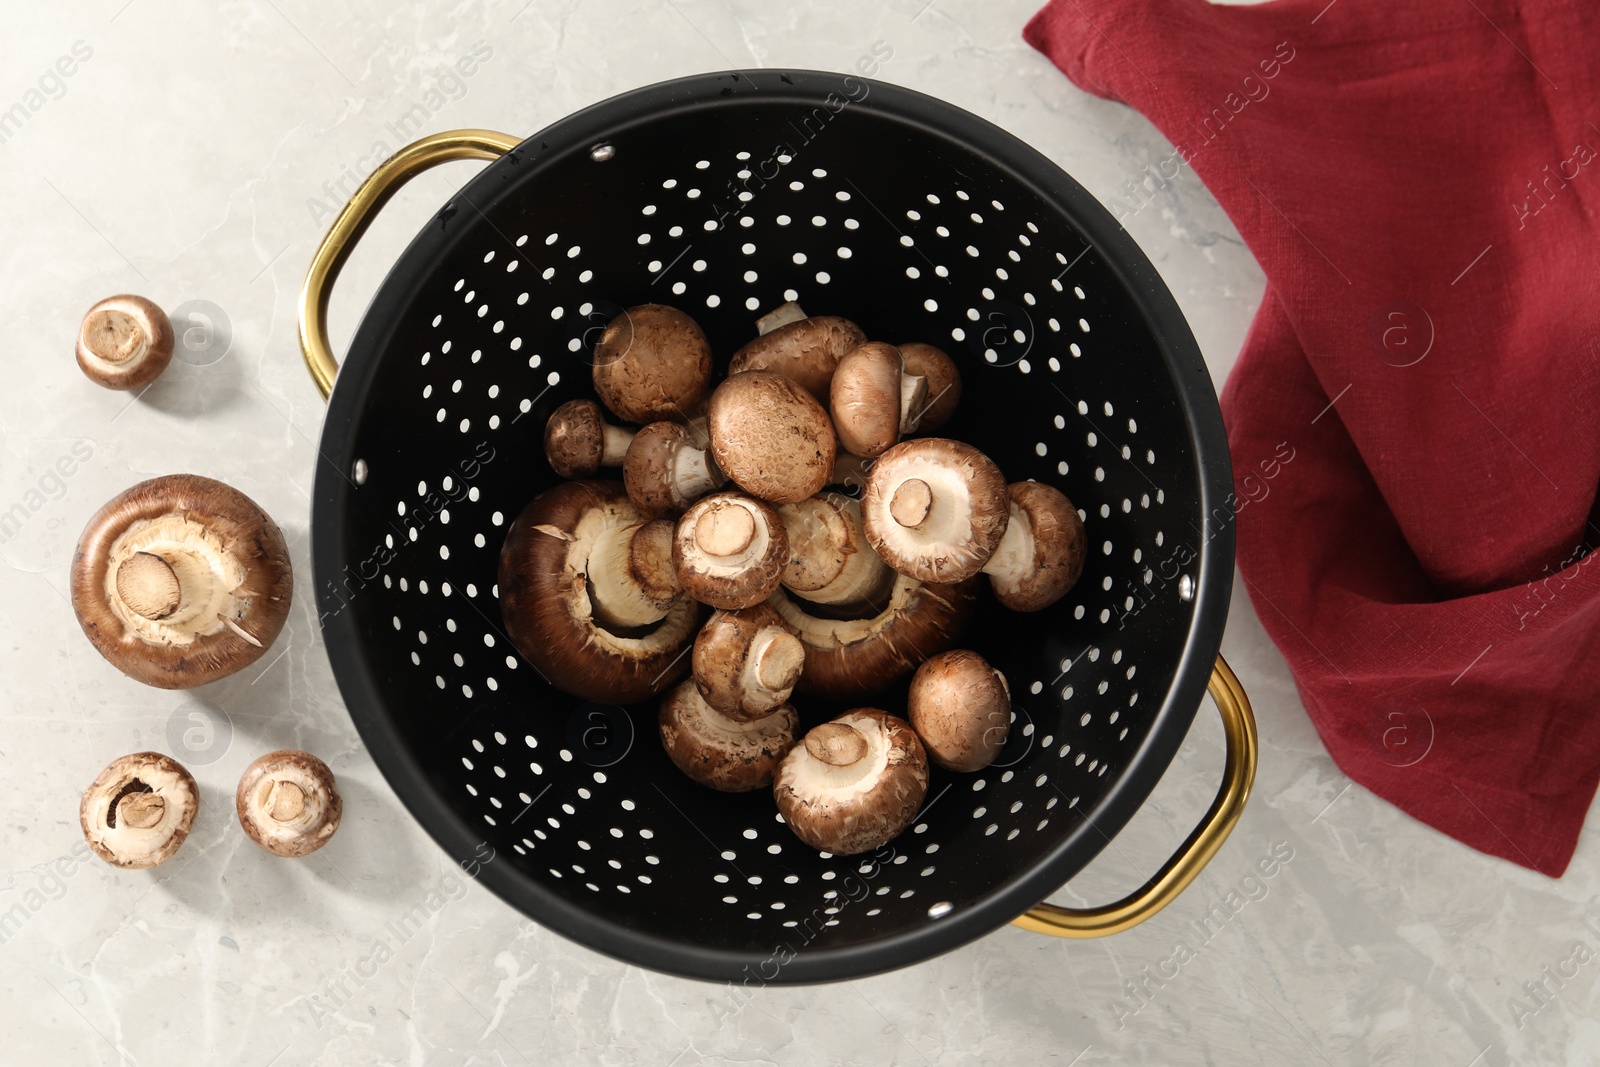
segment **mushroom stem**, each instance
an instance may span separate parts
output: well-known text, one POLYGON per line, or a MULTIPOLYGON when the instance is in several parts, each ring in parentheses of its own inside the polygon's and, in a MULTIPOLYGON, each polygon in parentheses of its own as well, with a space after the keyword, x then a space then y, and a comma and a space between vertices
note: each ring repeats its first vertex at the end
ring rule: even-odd
POLYGON ((755 536, 756 526, 754 518, 749 511, 741 507, 710 508, 701 514, 695 526, 695 540, 699 547, 710 556, 720 558, 735 556, 749 547, 755 536))
POLYGON ((141 786, 139 790, 127 793, 117 803, 114 810, 115 818, 113 824, 119 823, 127 827, 137 829, 148 829, 158 824, 163 816, 166 808, 165 800, 147 786, 137 783, 141 786))
POLYGON ((867 754, 868 746, 866 739, 855 729, 846 723, 835 721, 821 724, 807 733, 803 742, 807 752, 819 761, 834 767, 847 767, 859 761, 867 754))
POLYGON ((797 302, 790 301, 776 308, 757 319, 758 335, 764 335, 792 322, 800 321, 806 318, 806 314, 797 302))
POLYGON ((603 430, 601 467, 620 467, 634 435, 633 431, 607 423, 603 430))
POLYGON ((601 533, 589 558, 587 572, 593 616, 601 625, 616 629, 627 629, 650 625, 664 618, 683 590, 670 559, 673 525, 664 519, 615 527, 601 533))
POLYGON ((919 376, 906 374, 900 378, 900 417, 899 430, 901 434, 908 434, 916 430, 928 403, 928 384, 926 379, 919 376))
POLYGON ((86 346, 98 357, 109 362, 119 363, 143 354, 151 340, 134 317, 120 310, 103 309, 91 313, 84 326, 83 335, 86 346))
POLYGON ((926 481, 918 478, 909 478, 896 488, 890 502, 890 514, 900 526, 913 529, 920 527, 927 519, 932 509, 933 499, 931 488, 926 481))
POLYGON ((995 577, 1015 582, 1019 581, 1035 567, 1036 541, 1031 521, 1026 511, 1014 502, 1009 502, 1009 521, 994 554, 982 568, 983 572, 995 577))
POLYGON ((281 780, 273 780, 269 786, 263 806, 271 818, 279 822, 289 822, 299 817, 306 807, 306 796, 304 790, 294 783, 281 780))
POLYGON ((140 551, 130 556, 118 566, 115 577, 115 592, 132 612, 148 620, 157 621, 167 619, 176 612, 182 600, 182 586, 174 569, 165 559, 152 553, 140 551))

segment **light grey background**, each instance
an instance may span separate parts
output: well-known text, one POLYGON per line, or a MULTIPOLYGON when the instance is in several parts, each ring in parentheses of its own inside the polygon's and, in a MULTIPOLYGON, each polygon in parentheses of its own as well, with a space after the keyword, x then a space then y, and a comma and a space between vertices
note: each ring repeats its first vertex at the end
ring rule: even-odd
MULTIPOLYGON (((409 819, 359 743, 337 696, 312 615, 307 502, 323 410, 294 343, 294 295, 341 183, 350 189, 397 118, 422 101, 434 130, 473 125, 525 133, 627 88, 697 71, 770 64, 847 70, 879 40, 895 51, 879 76, 953 101, 1031 141, 1119 213, 1177 295, 1220 386, 1263 290, 1262 272, 1192 172, 1132 212, 1125 184, 1172 149, 1139 115, 1081 93, 1019 38, 1036 0, 726 1, 589 0, 401 5, 368 0, 6 2, 0 20, 0 110, 26 109, 0 136, 5 387, 0 390, 0 512, 22 503, 26 518, 0 543, 0 844, 0 1062, 99 1064, 947 1063, 1362 1064, 1590 1063, 1600 1042, 1595 985, 1600 873, 1592 829, 1560 883, 1456 846, 1350 784, 1320 748, 1285 669, 1241 592, 1223 646, 1254 701, 1263 743, 1255 796, 1235 835, 1182 900, 1139 929, 1099 942, 1064 942, 1008 928, 921 967, 832 987, 765 990, 735 1013, 724 989, 623 967, 534 926, 474 884, 448 881, 454 866, 409 819), (149 690, 118 675, 82 638, 64 594, 72 544, 93 509, 135 480, 176 469, 214 475, 248 492, 281 522, 298 569, 297 608, 279 645, 256 667, 196 694, 149 690), (119 873, 94 860, 50 871, 79 844, 78 794, 111 757, 146 747, 177 752, 197 773, 207 812, 178 858, 153 872, 119 873), (196 352, 137 400, 90 386, 70 357, 77 320, 96 298, 141 291, 170 310, 196 299, 220 307, 232 337, 222 358, 194 319, 196 352), (254 755, 286 745, 322 754, 345 786, 345 827, 325 851, 294 864, 258 852, 230 820, 232 786, 254 755), (426 930, 373 966, 374 938, 433 891, 442 895, 426 930), (1192 925, 1233 891, 1248 902, 1202 947, 1192 925), (469 79, 440 80, 479 41, 493 49, 469 79), (1576 976, 1549 984, 1542 1009, 1520 987, 1548 969, 1576 976), (1244 880, 1273 849, 1293 855, 1270 879, 1244 880), (1166 973, 1135 1000, 1123 984, 1166 973)), ((1058 900, 1087 905, 1127 891, 1153 870, 1204 810, 1221 770, 1221 729, 1207 709, 1147 808, 1058 900)), ((334 300, 333 336, 342 347, 389 261, 474 165, 456 164, 422 177, 396 199, 355 254, 334 300)))

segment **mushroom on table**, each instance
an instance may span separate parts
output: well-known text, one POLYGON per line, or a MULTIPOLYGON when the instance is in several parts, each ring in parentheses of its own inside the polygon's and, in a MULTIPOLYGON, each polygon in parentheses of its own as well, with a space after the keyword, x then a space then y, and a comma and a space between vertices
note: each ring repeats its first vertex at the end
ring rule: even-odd
POLYGON ((220 679, 256 661, 273 643, 285 624, 292 598, 292 570, 284 537, 276 524, 248 496, 220 482, 196 475, 170 475, 139 483, 111 500, 92 517, 78 542, 71 571, 72 603, 83 630, 103 656, 125 674, 149 685, 172 689, 193 687, 220 679))
POLYGON ((640 424, 691 417, 706 394, 712 375, 711 347, 699 325, 683 311, 663 305, 646 303, 625 310, 607 325, 594 349, 593 382, 598 395, 607 408, 624 421, 640 424))
POLYGON ((105 768, 84 793, 80 806, 80 824, 89 846, 106 862, 125 869, 151 868, 170 858, 186 840, 199 806, 199 794, 194 778, 180 763, 160 753, 142 752, 120 757, 105 768))
POLYGON ((746 792, 770 785, 780 760, 793 748, 798 719, 794 708, 785 704, 758 718, 743 720, 721 714, 705 702, 691 679, 672 689, 663 700, 658 719, 659 730, 665 750, 674 764, 689 777, 705 786, 725 792, 746 792))
POLYGON ((259 757, 244 771, 236 790, 236 813, 248 837, 267 852, 284 857, 301 857, 321 849, 338 829, 342 815, 342 800, 331 769, 318 757, 299 750, 278 750, 259 757))
POLYGON ((80 325, 76 348, 76 358, 81 370, 96 384, 115 390, 139 389, 151 382, 167 367, 174 352, 175 338, 170 319, 160 307, 142 296, 119 295, 100 301, 91 308, 80 325))
POLYGON ((627 704, 648 699, 672 684, 688 667, 686 653, 701 617, 701 607, 683 593, 670 562, 671 522, 649 523, 629 501, 621 483, 605 481, 562 482, 531 500, 511 526, 499 562, 500 605, 507 635, 519 651, 556 687, 583 699, 627 704))
POLYGON ((921 665, 912 678, 907 699, 908 719, 926 747, 929 758, 946 769, 972 773, 990 765, 1005 746, 1012 714, 1009 691, 1005 676, 972 650, 960 649, 937 654, 921 665))
POLYGON ((768 598, 778 587, 790 551, 786 531, 776 510, 764 502, 739 493, 725 492, 701 498, 679 520, 673 542, 673 561, 682 584, 694 599, 718 609, 733 610, 750 607, 768 598))
POLYGON ((772 788, 779 812, 798 838, 818 850, 844 856, 862 854, 887 843, 908 827, 923 803, 928 785, 927 759, 922 743, 907 722, 877 708, 859 708, 812 728, 781 762, 772 788))

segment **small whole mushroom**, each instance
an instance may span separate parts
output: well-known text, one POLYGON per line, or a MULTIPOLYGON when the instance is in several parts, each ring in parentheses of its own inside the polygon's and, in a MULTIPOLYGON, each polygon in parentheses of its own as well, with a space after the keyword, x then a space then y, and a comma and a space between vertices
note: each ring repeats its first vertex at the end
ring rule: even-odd
POLYGON ((171 322, 163 310, 149 299, 134 295, 117 295, 96 303, 81 321, 75 355, 80 369, 95 383, 110 389, 127 390, 142 388, 159 376, 168 365, 174 352, 175 338, 171 322))
POLYGON ((912 823, 927 793, 928 761, 922 743, 906 721, 875 708, 858 708, 811 729, 780 763, 772 790, 781 816, 800 839, 818 850, 846 857, 872 851, 896 837, 912 823))
POLYGON ((768 504, 742 494, 727 492, 701 498, 686 511, 677 524, 672 557, 683 586, 693 598, 716 609, 733 610, 750 607, 768 598, 778 588, 789 553, 788 537, 778 513, 768 504))
POLYGON ((840 447, 848 453, 867 458, 877 456, 898 442, 900 436, 916 429, 928 396, 928 384, 923 378, 910 374, 899 349, 881 342, 870 342, 858 347, 840 360, 830 383, 830 411, 840 447))
POLYGON ((220 679, 256 661, 277 638, 287 619, 292 597, 292 570, 284 537, 276 524, 250 498, 222 482, 194 475, 170 475, 138 483, 106 504, 90 519, 77 545, 71 572, 72 604, 85 634, 106 659, 126 674, 149 685, 172 689, 189 688, 220 679))
POLYGON ((936 654, 921 665, 913 676, 907 698, 908 720, 923 742, 930 759, 948 770, 972 773, 990 765, 1005 746, 1011 719, 1009 688, 1003 674, 989 664, 976 652, 963 649, 936 654))
POLYGON ((900 443, 879 456, 870 473, 862 501, 863 528, 870 545, 891 568, 920 580, 945 583, 964 580, 978 573, 998 548, 1010 515, 1005 479, 994 463, 973 446, 946 438, 921 438, 900 443))
POLYGON ((745 492, 775 504, 795 503, 819 492, 831 478, 838 447, 829 414, 802 386, 782 375, 765 371, 748 371, 730 375, 713 391, 707 411, 711 453, 716 465, 745 492))
POLYGON ((924 433, 936 431, 949 421, 959 404, 962 392, 962 382, 956 365, 946 353, 932 345, 921 343, 906 343, 898 346, 905 363, 906 373, 926 380, 926 398, 920 411, 915 429, 924 433))
POLYGON ((790 558, 782 574, 782 586, 811 604, 837 606, 847 610, 872 608, 882 604, 896 575, 867 544, 860 520, 860 502, 842 494, 829 492, 778 509, 789 540, 790 558))
POLYGON ((592 475, 601 468, 621 466, 634 435, 632 431, 606 423, 602 407, 593 400, 575 399, 560 405, 550 417, 546 425, 544 437, 545 454, 552 469, 562 478, 582 478, 592 475))
POLYGON ((681 592, 666 544, 672 523, 648 523, 630 503, 620 482, 577 481, 560 483, 531 500, 508 531, 499 562, 500 605, 506 633, 520 653, 553 685, 581 699, 626 704, 653 697, 681 676, 702 609, 681 592))
POLYGON ((693 426, 661 420, 645 426, 635 434, 622 462, 624 483, 629 497, 642 513, 654 517, 679 514, 692 502, 726 483, 727 478, 712 460, 703 446, 695 443, 693 426))
POLYGON ((707 704, 692 681, 685 681, 667 694, 662 703, 658 720, 660 735, 669 758, 687 776, 705 786, 724 792, 746 792, 770 785, 780 761, 793 748, 798 722, 796 711, 785 703, 762 717, 744 721, 724 715, 707 704))
POLYGON ((1081 577, 1087 552, 1087 538, 1082 520, 1071 500, 1055 488, 1042 483, 1027 481, 1008 485, 1009 521, 997 549, 983 567, 998 601, 1011 610, 1023 612, 1039 611, 1059 601, 1081 577))
POLYGON ((199 795, 195 780, 180 763, 160 753, 142 752, 120 757, 105 768, 84 793, 80 806, 80 823, 89 846, 106 862, 123 869, 144 869, 160 864, 177 852, 189 834, 198 809, 199 795))
POLYGON ((794 317, 803 314, 797 306, 789 303, 757 321, 763 333, 736 351, 730 361, 729 376, 748 371, 771 371, 796 382, 821 404, 828 401, 832 376, 841 358, 868 340, 864 332, 850 320, 834 316, 794 317))
POLYGON ((259 757, 243 773, 236 791, 236 813, 249 838, 267 852, 284 857, 303 857, 322 848, 338 829, 342 815, 342 800, 331 769, 318 757, 299 750, 278 750, 259 757))
POLYGON ((775 610, 762 603, 746 609, 714 612, 695 640, 692 657, 692 674, 702 699, 717 712, 737 721, 749 721, 766 715, 787 701, 804 667, 805 649, 775 610))
POLYGON ((712 376, 711 348, 702 330, 690 316, 677 309, 657 304, 644 304, 627 309, 608 324, 594 350, 593 380, 596 392, 607 408, 624 421, 640 424, 691 417, 704 398, 712 376))

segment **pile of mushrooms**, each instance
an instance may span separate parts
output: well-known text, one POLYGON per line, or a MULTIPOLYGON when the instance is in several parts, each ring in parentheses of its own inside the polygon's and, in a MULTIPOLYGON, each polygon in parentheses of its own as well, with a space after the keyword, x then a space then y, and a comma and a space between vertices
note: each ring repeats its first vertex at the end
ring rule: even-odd
POLYGON ((1059 602, 1080 576, 1087 548, 1082 518, 1067 496, 1042 482, 1008 482, 993 461, 968 443, 929 435, 954 416, 963 388, 955 363, 934 345, 873 342, 857 324, 837 316, 810 316, 791 302, 758 319, 759 335, 731 355, 727 376, 715 382, 711 346, 693 318, 662 304, 630 307, 608 325, 594 351, 594 399, 569 400, 548 417, 544 438, 546 461, 563 482, 534 498, 511 526, 500 559, 501 612, 512 643, 554 686, 585 700, 634 703, 662 696, 657 723, 667 755, 687 776, 710 788, 737 793, 771 786, 782 817, 803 840, 824 851, 849 855, 877 848, 909 826, 927 793, 930 760, 945 771, 973 772, 991 764, 1005 743, 1012 712, 1006 679, 974 651, 954 649, 985 584, 1004 607, 1031 613, 1059 602), (912 674, 904 719, 874 707, 856 707, 805 732, 792 693, 853 704, 877 695, 912 674))

